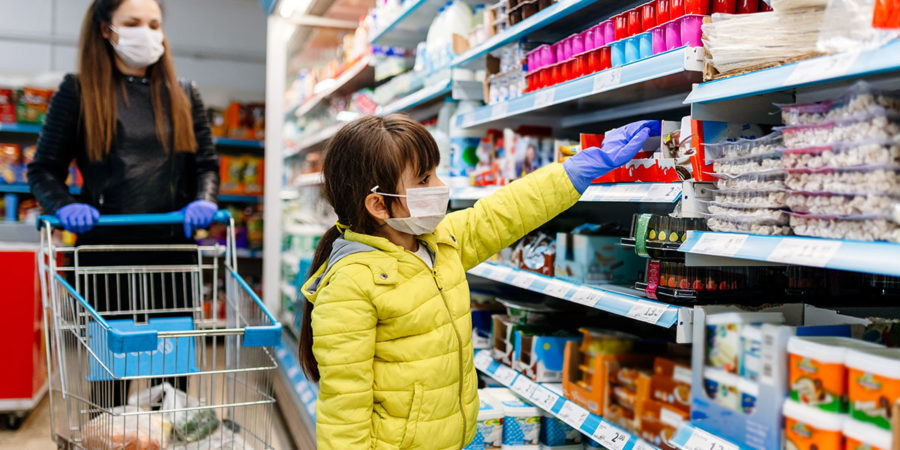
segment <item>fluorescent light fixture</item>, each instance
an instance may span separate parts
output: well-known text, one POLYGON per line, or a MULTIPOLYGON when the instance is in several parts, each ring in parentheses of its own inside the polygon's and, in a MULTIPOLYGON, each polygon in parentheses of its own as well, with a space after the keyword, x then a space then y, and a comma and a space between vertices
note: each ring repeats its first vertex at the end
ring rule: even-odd
POLYGON ((360 114, 356 112, 346 111, 341 111, 336 114, 336 119, 341 122, 350 122, 360 117, 360 114))

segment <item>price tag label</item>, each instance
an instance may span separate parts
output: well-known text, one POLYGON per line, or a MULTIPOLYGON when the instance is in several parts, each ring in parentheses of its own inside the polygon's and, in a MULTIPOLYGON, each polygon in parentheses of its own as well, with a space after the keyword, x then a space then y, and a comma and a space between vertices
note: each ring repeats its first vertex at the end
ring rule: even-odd
POLYGON ((502 102, 492 106, 491 115, 491 119, 496 119, 504 117, 507 115, 508 107, 508 102, 502 102))
POLYGON ((467 128, 472 126, 475 124, 476 120, 474 114, 470 113, 463 116, 461 121, 461 125, 463 128, 467 128))
POLYGON ((514 277, 510 284, 519 288, 528 289, 534 281, 535 279, 532 275, 522 272, 518 272, 514 277))
POLYGON ((517 372, 506 366, 500 365, 492 376, 498 381, 503 384, 507 386, 511 385, 518 374, 517 372))
POLYGON ((587 188, 585 192, 582 196, 582 201, 596 201, 602 198, 603 193, 607 186, 601 185, 592 185, 587 188))
POLYGON ((537 387, 537 384, 525 376, 519 376, 515 381, 511 387, 513 391, 522 396, 526 398, 530 398, 537 387))
POLYGON ((579 430, 590 413, 587 410, 571 401, 566 401, 558 414, 559 418, 572 427, 579 430))
POLYGON ((653 302, 642 300, 636 301, 627 314, 627 317, 652 324, 656 324, 667 310, 667 306, 653 302))
POLYGON ((841 242, 837 241, 833 241, 812 239, 782 238, 778 245, 776 246, 767 258, 768 261, 817 267, 825 267, 830 260, 841 247, 841 242))
POLYGON ((656 450, 656 447, 654 447, 642 440, 637 440, 632 448, 632 450, 656 450))
POLYGON ((604 294, 600 291, 585 287, 579 287, 576 291, 571 301, 590 307, 594 307, 599 300, 603 298, 604 294))
POLYGON ((808 60, 798 63, 792 73, 784 81, 785 86, 790 85, 803 84, 815 81, 844 76, 853 65, 859 56, 859 52, 848 52, 834 55, 816 58, 808 60))
POLYGON ((603 71, 593 77, 593 93, 604 91, 618 85, 621 79, 621 72, 620 68, 612 68, 603 71))
POLYGON ((535 93, 533 108, 537 109, 546 107, 552 104, 554 100, 555 90, 556 89, 551 88, 543 89, 535 93))
POLYGON ((547 295, 559 298, 564 298, 570 289, 571 288, 567 285, 557 281, 548 281, 546 288, 544 289, 544 293, 547 295))
POLYGON ((694 430, 687 442, 682 448, 684 450, 739 450, 739 447, 712 435, 700 429, 694 429, 694 430))
POLYGON ((534 390, 529 398, 531 400, 538 406, 550 412, 560 396, 543 387, 539 387, 534 390))
POLYGON ((677 183, 659 183, 651 185, 644 197, 642 201, 649 202, 673 202, 681 192, 681 185, 677 183))
POLYGON ((615 450, 623 450, 629 439, 629 434, 605 422, 600 422, 600 423, 596 430, 591 435, 593 439, 607 448, 615 450))
POLYGON ((483 371, 487 370, 493 360, 490 355, 488 351, 479 351, 474 358, 474 364, 476 368, 483 371))
POLYGON ((700 238, 691 250, 691 253, 696 253, 730 257, 736 255, 747 239, 749 235, 728 233, 719 233, 707 232, 702 234, 700 238))

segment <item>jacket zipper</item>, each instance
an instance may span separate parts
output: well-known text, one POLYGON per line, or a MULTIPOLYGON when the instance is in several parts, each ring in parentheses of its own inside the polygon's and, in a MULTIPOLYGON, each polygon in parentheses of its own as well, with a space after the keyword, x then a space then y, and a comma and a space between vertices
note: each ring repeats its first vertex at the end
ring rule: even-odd
MULTIPOLYGON (((462 397, 464 380, 462 348, 462 339, 456 326, 448 303, 442 287, 437 278, 437 272, 434 268, 430 269, 435 284, 438 289, 449 318, 457 340, 458 346, 457 356, 458 354, 459 382, 458 396, 459 404, 459 408, 463 421, 463 429, 460 449, 466 446, 465 437, 467 433, 467 420, 462 397)), ((433 266, 437 267, 437 252, 432 250, 433 256, 433 266)), ((423 261, 421 262, 428 268, 426 263, 423 261)), ((420 242, 420 246, 425 244, 420 242)))

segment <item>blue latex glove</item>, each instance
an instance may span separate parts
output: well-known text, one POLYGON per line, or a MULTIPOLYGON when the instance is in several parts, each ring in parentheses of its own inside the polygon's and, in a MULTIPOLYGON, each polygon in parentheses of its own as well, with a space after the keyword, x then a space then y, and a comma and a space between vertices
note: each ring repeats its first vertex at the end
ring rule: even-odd
POLYGON ((100 216, 99 211, 90 205, 82 203, 74 203, 63 206, 57 210, 55 215, 62 223, 64 229, 72 233, 81 234, 86 232, 93 228, 95 222, 100 216))
POLYGON ((582 194, 593 180, 629 162, 642 147, 645 141, 651 136, 660 136, 660 121, 638 121, 615 129, 606 134, 601 148, 593 147, 582 150, 562 163, 575 188, 582 194))
POLYGON ((195 230, 209 227, 218 209, 217 204, 206 200, 197 200, 192 202, 182 209, 184 216, 184 228, 185 236, 190 239, 192 237, 195 230))

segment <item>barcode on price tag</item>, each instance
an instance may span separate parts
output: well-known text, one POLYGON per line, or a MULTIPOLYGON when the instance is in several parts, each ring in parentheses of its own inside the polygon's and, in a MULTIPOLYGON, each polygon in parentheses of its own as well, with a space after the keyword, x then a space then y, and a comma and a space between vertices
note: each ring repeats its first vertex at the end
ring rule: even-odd
POLYGON ((579 429, 587 418, 590 413, 582 407, 577 405, 571 401, 567 401, 563 406, 558 414, 558 417, 570 426, 576 429, 579 429))
POLYGON ((544 293, 547 295, 560 298, 564 298, 565 294, 569 291, 570 287, 566 284, 561 283, 556 281, 548 281, 547 285, 544 290, 544 293))
POLYGON ((496 119, 504 117, 507 115, 508 107, 508 102, 502 102, 492 106, 491 113, 491 118, 496 119))
POLYGON ((479 351, 475 356, 474 361, 475 367, 483 371, 487 370, 493 360, 490 355, 488 351, 479 351))
POLYGON ((614 68, 605 70, 594 76, 593 83, 593 92, 597 92, 604 91, 619 84, 621 79, 621 70, 618 68, 614 68))
POLYGON ((511 387, 513 391, 522 396, 526 398, 530 398, 532 394, 538 385, 528 378, 524 376, 519 376, 515 381, 511 387))
POLYGON ((694 429, 690 437, 682 449, 685 450, 739 450, 739 447, 716 437, 700 429, 694 429))
POLYGON ((543 89, 537 92, 534 99, 533 108, 543 108, 552 104, 554 100, 555 89, 549 88, 547 89, 543 89))
POLYGON ((841 247, 841 242, 814 239, 782 238, 778 245, 776 246, 767 258, 768 261, 817 267, 825 267, 830 260, 841 247))
POLYGON ((601 422, 592 434, 593 439, 602 445, 610 449, 617 450, 623 450, 629 439, 629 434, 605 422, 601 422))
POLYGON ((493 375, 496 380, 509 387, 513 382, 518 373, 506 366, 501 365, 497 369, 493 375))
POLYGON ((539 387, 534 390, 529 398, 531 400, 538 406, 548 411, 552 410, 553 407, 557 401, 559 396, 547 389, 542 387, 539 387))
POLYGON ((667 310, 667 306, 662 304, 643 300, 636 301, 627 314, 627 317, 649 323, 656 324, 667 310))
POLYGON ((512 281, 509 283, 514 286, 519 287, 525 289, 529 288, 535 279, 532 275, 525 273, 519 273, 516 274, 512 281))
POLYGON ((690 250, 691 253, 695 253, 722 256, 734 256, 741 248, 749 235, 728 233, 717 233, 707 232, 702 234, 700 238, 690 250))
POLYGON ((579 287, 576 291, 571 301, 591 307, 594 307, 599 300, 605 295, 600 291, 594 289, 583 287, 579 287))

